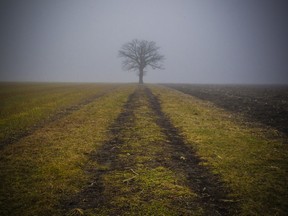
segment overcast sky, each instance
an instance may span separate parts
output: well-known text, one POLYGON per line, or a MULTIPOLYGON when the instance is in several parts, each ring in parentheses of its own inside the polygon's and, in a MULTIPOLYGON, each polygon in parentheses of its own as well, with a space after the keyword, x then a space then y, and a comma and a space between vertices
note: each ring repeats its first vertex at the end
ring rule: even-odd
POLYGON ((288 0, 135 0, 0 0, 0 81, 57 81, 80 82, 138 82, 137 73, 124 71, 121 67, 121 60, 118 56, 118 51, 123 44, 134 39, 153 41, 161 47, 160 52, 165 55, 166 59, 164 63, 165 70, 157 70, 147 69, 147 74, 144 78, 144 82, 203 83, 288 83, 288 0))

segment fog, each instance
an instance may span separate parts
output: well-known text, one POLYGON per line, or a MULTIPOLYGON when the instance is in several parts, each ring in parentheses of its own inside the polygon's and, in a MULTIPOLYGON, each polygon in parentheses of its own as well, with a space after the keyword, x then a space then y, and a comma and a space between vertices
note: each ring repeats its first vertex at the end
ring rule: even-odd
POLYGON ((83 82, 138 82, 137 73, 123 71, 121 65, 122 59, 118 58, 118 51, 123 44, 134 39, 153 41, 161 47, 160 53, 165 55, 164 70, 157 70, 147 69, 147 74, 144 78, 144 82, 157 83, 257 83, 288 83, 288 5, 287 0, 154 0, 5 0, 0 0, 0 81, 83 82))

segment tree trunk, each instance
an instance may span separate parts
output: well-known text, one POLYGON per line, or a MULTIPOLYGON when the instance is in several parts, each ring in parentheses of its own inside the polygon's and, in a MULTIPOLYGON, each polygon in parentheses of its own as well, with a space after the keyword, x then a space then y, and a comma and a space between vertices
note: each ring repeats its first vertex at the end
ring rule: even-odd
POLYGON ((143 84, 143 77, 144 73, 143 69, 140 68, 139 71, 139 84, 143 84))

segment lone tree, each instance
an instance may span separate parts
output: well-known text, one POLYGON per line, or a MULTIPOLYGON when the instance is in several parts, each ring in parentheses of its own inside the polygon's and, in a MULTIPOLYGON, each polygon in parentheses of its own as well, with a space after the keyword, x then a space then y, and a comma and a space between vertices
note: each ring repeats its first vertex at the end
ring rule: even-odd
POLYGON ((123 45, 121 49, 119 51, 119 57, 124 58, 123 62, 122 63, 123 69, 126 70, 130 71, 130 70, 138 72, 139 80, 139 84, 143 84, 143 77, 145 74, 144 68, 148 66, 152 67, 152 69, 164 69, 160 62, 163 62, 164 58, 164 56, 159 54, 158 51, 161 47, 157 47, 155 42, 153 41, 139 40, 135 39, 123 45))

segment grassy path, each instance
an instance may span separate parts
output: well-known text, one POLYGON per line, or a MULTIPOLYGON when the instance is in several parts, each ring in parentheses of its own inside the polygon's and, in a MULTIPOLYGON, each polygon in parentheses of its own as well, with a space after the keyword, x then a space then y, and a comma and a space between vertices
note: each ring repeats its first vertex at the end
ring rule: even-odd
POLYGON ((200 165, 201 160, 185 142, 183 138, 162 111, 158 100, 147 87, 139 86, 135 92, 131 94, 122 111, 110 128, 110 139, 104 143, 101 149, 90 155, 92 167, 88 165, 87 170, 93 177, 88 187, 84 188, 83 191, 65 204, 69 215, 83 210, 86 215, 181 215, 230 215, 234 210, 232 203, 227 201, 228 191, 218 178, 205 167, 200 165))

